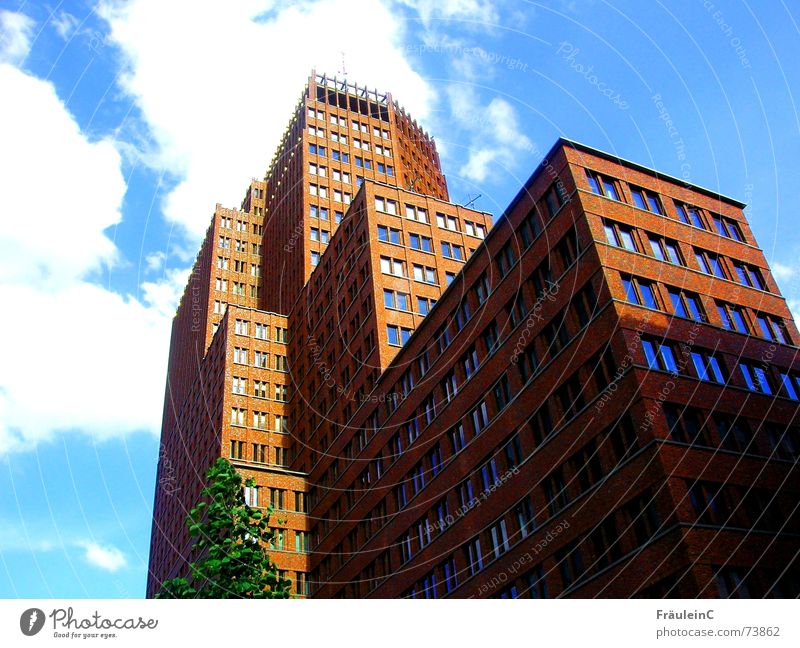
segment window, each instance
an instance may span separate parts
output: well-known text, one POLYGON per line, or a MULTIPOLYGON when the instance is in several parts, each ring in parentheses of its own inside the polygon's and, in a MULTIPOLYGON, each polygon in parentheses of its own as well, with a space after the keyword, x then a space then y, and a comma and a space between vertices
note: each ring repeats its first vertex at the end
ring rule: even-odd
POLYGON ((509 241, 500 251, 497 256, 496 260, 501 277, 504 277, 510 270, 516 261, 515 252, 513 248, 512 241, 509 241))
POLYGON ((512 509, 512 513, 520 530, 520 537, 525 539, 535 528, 535 521, 531 503, 530 497, 526 496, 512 509))
POLYGON ((233 377, 232 382, 232 394, 246 394, 246 387, 247 379, 238 377, 233 377))
POLYGON ((463 253, 463 249, 461 246, 442 241, 441 244, 442 254, 445 258, 449 258, 461 261, 464 259, 463 253))
POLYGON ((480 539, 476 538, 467 543, 464 549, 465 556, 469 571, 471 575, 475 575, 481 571, 484 567, 483 560, 483 556, 481 552, 480 539))
POLYGON ((651 369, 678 373, 678 368, 672 347, 668 343, 659 341, 653 338, 642 338, 642 346, 648 366, 651 369))
POLYGON ((409 295, 406 293, 385 289, 384 290, 384 302, 386 307, 406 311, 410 311, 410 306, 409 295))
POLYGON ((676 210, 680 221, 686 224, 702 229, 707 229, 701 217, 697 208, 677 203, 676 204, 676 210))
POLYGON ((253 427, 257 429, 268 429, 269 413, 264 412, 253 411, 253 427))
POLYGON ((409 236, 410 247, 414 249, 420 250, 426 252, 432 252, 432 240, 428 237, 412 233, 409 236))
POLYGON ((762 276, 759 270, 746 264, 733 262, 733 264, 736 275, 737 281, 742 285, 754 288, 760 290, 767 290, 762 276))
POLYGON ((280 371, 288 371, 288 366, 287 357, 282 355, 275 355, 274 358, 275 362, 274 363, 274 369, 280 371))
POLYGON ((559 179, 550 186, 544 195, 544 201, 548 211, 550 218, 554 217, 563 204, 568 200, 568 196, 562 182, 559 179))
POLYGON ((437 300, 432 298, 422 297, 417 297, 417 301, 418 311, 421 315, 427 315, 435 304, 437 300))
POLYGON ((702 250, 695 250, 696 259, 701 271, 709 275, 711 275, 725 279, 727 278, 720 263, 718 255, 702 250))
POLYGON ((310 262, 312 267, 316 267, 319 263, 320 257, 320 253, 316 251, 311 251, 310 256, 310 262))
POLYGON ((739 362, 739 368, 741 373, 747 387, 750 391, 758 392, 769 395, 773 394, 773 390, 770 378, 766 370, 763 366, 754 366, 744 362, 739 362))
POLYGON ((268 368, 269 354, 265 352, 260 351, 256 351, 254 355, 255 357, 254 362, 254 366, 261 368, 268 368))
POLYGON ((715 229, 718 233, 723 236, 740 242, 744 241, 739 225, 733 220, 715 214, 711 214, 715 229))
POLYGON ((268 446, 264 444, 253 443, 253 461, 259 463, 266 463, 268 456, 268 446))
POLYGON ((401 236, 400 230, 392 228, 387 227, 382 225, 378 225, 378 240, 395 244, 401 244, 400 234, 401 236))
POLYGON ((435 268, 414 264, 413 269, 413 275, 415 280, 431 284, 436 284, 435 268))
POLYGON ((787 345, 788 341, 785 331, 783 321, 772 316, 761 314, 757 314, 756 318, 758 325, 760 336, 766 339, 787 345))
POLYGON ((284 402, 288 402, 288 386, 280 384, 275 384, 275 400, 284 402))
POLYGON ((481 401, 479 405, 474 408, 471 413, 471 417, 473 424, 474 431, 476 436, 489 425, 489 420, 487 407, 485 401, 481 401))
POLYGON ((466 379, 468 379, 478 370, 479 362, 476 347, 473 345, 461 359, 461 362, 464 368, 466 379))
POLYGON ((715 382, 721 384, 725 382, 720 362, 715 356, 707 352, 693 351, 691 355, 693 364, 699 380, 715 382))
POLYGON ((724 328, 742 333, 749 333, 749 328, 746 322, 742 309, 738 306, 722 302, 717 302, 717 306, 721 321, 724 328))
POLYGON ((483 225, 475 223, 468 221, 464 222, 465 229, 465 233, 470 236, 476 237, 481 239, 485 238, 485 229, 483 225))
POLYGON ((657 310, 659 309, 654 290, 654 284, 646 280, 628 276, 623 276, 622 279, 626 296, 628 302, 634 304, 657 310))
POLYGON ((399 260, 388 257, 381 256, 380 261, 381 269, 382 273, 391 274, 395 276, 403 277, 405 276, 404 261, 399 260))
POLYGON ((673 309, 675 315, 700 322, 707 321, 698 295, 669 287, 668 290, 673 309))
POLYGON ((260 398, 267 398, 269 383, 264 381, 254 381, 254 396, 260 398))
POLYGON ((593 193, 615 200, 620 200, 618 191, 616 185, 616 180, 610 177, 601 175, 593 171, 587 169, 586 172, 590 188, 593 193))
POLYGON ((231 424, 234 425, 242 426, 246 425, 245 418, 246 414, 246 410, 242 408, 232 408, 231 413, 231 424))
POLYGON ((387 336, 388 344, 395 346, 401 346, 405 344, 411 336, 412 330, 404 327, 399 327, 395 325, 387 325, 387 336))
POLYGON ((498 558, 509 550, 509 544, 505 520, 501 520, 489 528, 489 535, 491 542, 491 550, 496 560, 498 558))
POLYGON ((664 214, 657 194, 651 191, 636 187, 631 186, 631 192, 635 206, 642 209, 658 214, 664 214))
POLYGON ((248 350, 243 348, 234 348, 234 363, 239 364, 247 364, 247 354, 248 350))
POLYGON ((450 430, 449 435, 453 454, 456 454, 462 450, 466 444, 466 439, 463 424, 458 423, 455 427, 450 430))
POLYGON ((649 238, 652 252, 657 259, 677 265, 684 265, 679 250, 677 242, 672 240, 666 239, 652 235, 649 238))
POLYGON ((231 458, 240 460, 244 458, 245 449, 245 442, 237 440, 231 440, 230 445, 230 454, 231 458))
POLYGON ((784 372, 780 372, 781 382, 784 395, 793 400, 798 400, 798 393, 800 393, 800 375, 794 375, 784 372))
POLYGON ((633 230, 629 227, 610 222, 605 222, 604 227, 607 240, 609 244, 626 249, 630 251, 637 251, 633 235, 633 230))
POLYGON ((458 231, 458 226, 456 217, 439 213, 437 213, 436 216, 437 225, 441 228, 448 229, 452 231, 458 231))

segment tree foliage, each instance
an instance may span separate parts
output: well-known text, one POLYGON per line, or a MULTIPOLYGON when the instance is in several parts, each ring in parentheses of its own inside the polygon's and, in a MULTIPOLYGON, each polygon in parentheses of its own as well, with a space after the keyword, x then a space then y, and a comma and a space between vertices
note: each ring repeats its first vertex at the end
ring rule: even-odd
MULTIPOLYGON (((280 576, 276 567, 271 561, 265 547, 275 537, 275 531, 268 526, 273 509, 269 507, 266 512, 250 507, 243 499, 243 479, 230 462, 220 457, 206 472, 207 484, 201 494, 201 500, 192 510, 187 519, 190 535, 196 539, 192 552, 198 558, 189 565, 189 575, 165 581, 155 598, 289 598, 291 581, 280 576)), ((246 486, 254 486, 254 480, 246 481, 246 486)))

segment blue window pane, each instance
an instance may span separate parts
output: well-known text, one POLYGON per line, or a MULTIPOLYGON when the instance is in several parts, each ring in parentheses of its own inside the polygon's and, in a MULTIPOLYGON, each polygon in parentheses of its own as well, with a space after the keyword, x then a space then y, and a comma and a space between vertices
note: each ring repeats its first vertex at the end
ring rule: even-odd
POLYGON ((630 279, 623 279, 623 283, 625 288, 626 296, 628 302, 636 304, 641 304, 635 290, 633 283, 630 279))
POLYGON ((753 372, 757 380, 759 387, 760 391, 766 394, 773 394, 765 371, 762 367, 754 367, 753 372))
POLYGON ((404 293, 397 293, 397 307, 402 310, 409 311, 408 299, 408 295, 404 293))
POLYGON ((728 238, 728 234, 722 221, 718 216, 712 216, 713 221, 716 228, 719 234, 728 238))
POLYGON ((721 278, 725 278, 724 273, 717 257, 715 256, 710 256, 709 258, 712 268, 714 275, 721 278))
POLYGON ((603 179, 604 192, 607 197, 615 200, 619 200, 618 194, 616 188, 612 180, 607 179, 603 179))
POLYGON ((644 197, 640 190, 632 190, 632 195, 635 206, 641 209, 647 209, 644 197))
POLYGON ((597 179, 594 175, 587 171, 587 178, 589 182, 590 187, 593 193, 600 195, 603 195, 597 179))
POLYGON ((604 227, 608 243, 615 246, 618 246, 618 243, 616 239, 616 235, 614 230, 612 226, 605 224, 604 227))
POLYGON ((644 305, 648 307, 648 308, 657 309, 657 305, 653 291, 651 285, 648 283, 640 282, 640 290, 642 297, 644 305))
POLYGON ((648 340, 642 340, 642 345, 649 368, 654 369, 659 369, 658 361, 653 343, 648 340))
POLYGON ((740 370, 747 386, 751 391, 756 391, 756 386, 752 375, 748 366, 743 364, 739 364, 740 370))
POLYGON ((670 372, 677 373, 678 369, 677 363, 673 353, 672 348, 666 345, 661 345, 660 349, 660 353, 663 364, 665 369, 670 372))
POLYGON ((387 331, 388 343, 394 345, 399 345, 398 327, 394 326, 388 326, 387 331))
POLYGON ((691 222, 691 224, 698 228, 705 229, 704 225, 698 213, 695 209, 690 208, 688 210, 691 222))
POLYGON ((717 358, 713 356, 708 356, 708 367, 711 373, 711 376, 714 381, 721 384, 724 383, 724 379, 721 367, 717 358))
POLYGON ((788 397, 794 400, 798 400, 798 395, 790 376, 784 373, 781 373, 781 378, 784 389, 788 397))
POLYGON ((696 259, 701 271, 707 274, 711 274, 711 268, 703 255, 699 253, 696 253, 696 259))
POLYGON ((731 316, 733 320, 736 330, 744 333, 748 330, 743 316, 740 310, 736 308, 731 309, 731 316))
POLYGON ((691 318, 697 321, 703 321, 703 317, 701 309, 699 304, 696 298, 691 296, 687 296, 686 300, 689 310, 691 314, 691 318))
POLYGON ((692 352, 692 361, 699 379, 705 381, 710 380, 709 374, 703 357, 700 353, 696 352, 692 352))
POLYGON ((750 284, 754 287, 764 291, 765 287, 760 274, 758 271, 748 268, 747 270, 750 284))
POLYGON ((623 247, 631 251, 635 251, 636 249, 632 233, 628 230, 620 229, 620 234, 622 242, 623 247))
POLYGON ((670 243, 666 243, 665 247, 667 251, 667 255, 670 262, 677 265, 681 265, 681 261, 679 253, 677 248, 674 244, 670 243))
POLYGON ((384 290, 384 302, 386 307, 393 308, 394 306, 394 293, 390 290, 384 290))
POLYGON ((661 206, 656 196, 648 193, 647 196, 649 207, 653 213, 662 214, 661 206))
POLYGON ((733 325, 729 317, 728 312, 726 308, 722 306, 718 306, 718 311, 723 327, 729 330, 733 330, 733 325))
POLYGON ((402 328, 404 329, 401 329, 401 336, 402 344, 404 344, 409 340, 412 331, 409 329, 402 328))
POLYGON ((685 207, 682 205, 676 205, 676 208, 679 220, 686 224, 690 224, 689 218, 686 211, 685 207))
POLYGON ((679 316, 688 318, 688 314, 681 298, 680 293, 669 290, 670 297, 673 305, 673 310, 674 314, 679 316))
POLYGON ((651 237, 650 242, 652 251, 654 256, 658 259, 662 261, 666 261, 659 239, 652 239, 651 237))
POLYGON ((747 274, 742 266, 736 265, 735 268, 738 280, 741 285, 749 286, 749 280, 747 274))
POLYGON ((757 321, 761 332, 761 336, 767 339, 772 339, 772 332, 769 324, 765 317, 761 316, 757 316, 757 321))

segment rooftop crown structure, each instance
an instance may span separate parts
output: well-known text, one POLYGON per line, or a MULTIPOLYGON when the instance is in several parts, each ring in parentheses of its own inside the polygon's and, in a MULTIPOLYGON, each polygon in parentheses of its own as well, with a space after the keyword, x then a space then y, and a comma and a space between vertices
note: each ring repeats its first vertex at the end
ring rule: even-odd
POLYGON ((203 486, 203 473, 216 457, 225 456, 258 485, 242 493, 250 505, 277 509, 281 524, 271 557, 293 582, 297 595, 318 597, 797 596, 800 572, 796 561, 800 374, 797 329, 737 201, 561 138, 494 225, 491 215, 451 203, 434 142, 389 95, 313 73, 263 181, 254 179, 239 210, 217 207, 173 324, 154 515, 148 595, 185 568, 191 549, 183 521, 203 486))

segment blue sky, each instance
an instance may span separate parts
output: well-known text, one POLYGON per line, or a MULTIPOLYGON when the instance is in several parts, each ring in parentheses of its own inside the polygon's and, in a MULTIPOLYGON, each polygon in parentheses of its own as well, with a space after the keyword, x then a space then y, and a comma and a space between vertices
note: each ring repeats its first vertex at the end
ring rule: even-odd
POLYGON ((480 196, 475 207, 499 214, 559 135, 572 138, 745 201, 751 224, 795 313, 800 313, 800 241, 794 190, 800 183, 797 50, 800 43, 800 10, 782 3, 609 1, 487 2, 480 0, 325 0, 302 2, 163 3, 156 0, 33 3, 0 1, 0 178, 0 298, 5 313, 0 332, 0 597, 136 597, 144 594, 152 501, 170 322, 189 269, 216 202, 237 207, 250 178, 262 176, 311 68, 334 74, 345 68, 349 79, 390 92, 436 137, 454 203, 480 196))

